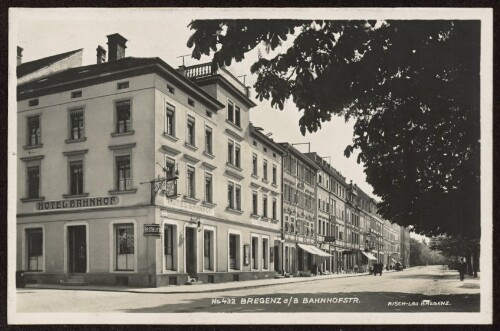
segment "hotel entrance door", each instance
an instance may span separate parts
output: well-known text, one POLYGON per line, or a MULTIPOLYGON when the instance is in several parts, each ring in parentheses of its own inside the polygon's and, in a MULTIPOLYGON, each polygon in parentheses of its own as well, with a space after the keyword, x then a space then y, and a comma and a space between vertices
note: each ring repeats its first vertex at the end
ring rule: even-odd
POLYGON ((68 271, 71 273, 85 273, 87 270, 87 258, 86 235, 86 226, 69 226, 68 229, 68 271))

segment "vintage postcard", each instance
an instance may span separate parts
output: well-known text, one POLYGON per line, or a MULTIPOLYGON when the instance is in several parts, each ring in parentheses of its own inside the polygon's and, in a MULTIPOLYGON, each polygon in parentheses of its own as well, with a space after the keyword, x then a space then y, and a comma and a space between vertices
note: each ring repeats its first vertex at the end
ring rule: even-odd
POLYGON ((9 9, 8 281, 8 324, 492 324, 492 121, 493 9, 484 8, 74 8, 13 8, 9 9))

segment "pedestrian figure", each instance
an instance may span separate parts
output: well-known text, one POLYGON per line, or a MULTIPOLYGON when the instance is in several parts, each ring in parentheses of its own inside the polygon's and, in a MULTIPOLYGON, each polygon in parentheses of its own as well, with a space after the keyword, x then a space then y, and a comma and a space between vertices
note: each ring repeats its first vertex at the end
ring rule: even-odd
POLYGON ((465 272, 466 266, 466 264, 463 257, 462 257, 458 265, 458 269, 460 276, 460 281, 463 281, 464 279, 465 272))
POLYGON ((379 270, 380 276, 382 276, 383 268, 383 263, 380 263, 379 266, 379 270))

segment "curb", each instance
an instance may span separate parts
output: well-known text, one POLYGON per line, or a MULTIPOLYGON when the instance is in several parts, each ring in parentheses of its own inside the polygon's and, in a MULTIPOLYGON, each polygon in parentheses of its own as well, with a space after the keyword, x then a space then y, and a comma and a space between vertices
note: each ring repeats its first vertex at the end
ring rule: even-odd
MULTIPOLYGON (((235 290, 250 289, 264 287, 297 283, 313 282, 318 281, 342 278, 369 276, 371 275, 367 273, 363 273, 359 274, 346 274, 335 277, 323 278, 313 278, 315 279, 306 278, 291 282, 285 282, 264 284, 252 285, 244 285, 236 287, 214 289, 210 289, 195 291, 146 291, 139 289, 131 289, 125 288, 121 289, 107 288, 90 288, 80 287, 76 288, 67 286, 67 288, 61 287, 52 287, 49 285, 40 284, 44 287, 29 286, 32 284, 27 285, 26 289, 36 289, 43 290, 48 289, 57 290, 88 291, 111 292, 119 292, 143 294, 178 294, 201 293, 226 292, 235 290)), ((395 272, 393 271, 388 271, 388 273, 395 272)))

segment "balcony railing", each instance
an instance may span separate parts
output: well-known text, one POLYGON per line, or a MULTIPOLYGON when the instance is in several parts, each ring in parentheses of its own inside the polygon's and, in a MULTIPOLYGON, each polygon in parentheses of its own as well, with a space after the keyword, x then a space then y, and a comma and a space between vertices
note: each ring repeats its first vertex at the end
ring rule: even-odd
POLYGON ((186 77, 191 78, 204 78, 213 76, 220 75, 230 82, 233 86, 241 92, 248 97, 250 97, 249 93, 249 89, 238 79, 234 76, 227 70, 223 68, 219 68, 218 70, 213 71, 210 63, 206 63, 204 64, 200 64, 188 67, 185 68, 185 73, 186 77))

